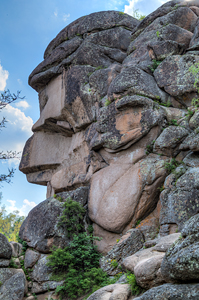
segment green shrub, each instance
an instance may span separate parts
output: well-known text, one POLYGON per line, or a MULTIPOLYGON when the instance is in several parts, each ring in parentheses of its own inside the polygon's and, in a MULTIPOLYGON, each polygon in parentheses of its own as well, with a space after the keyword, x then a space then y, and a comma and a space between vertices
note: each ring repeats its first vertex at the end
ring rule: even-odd
POLYGON ((143 291, 141 287, 138 286, 136 282, 136 278, 134 274, 129 271, 127 271, 127 281, 131 288, 131 291, 132 295, 138 295, 143 291))
POLYGON ((111 265, 113 268, 117 268, 118 267, 118 263, 115 259, 111 261, 111 265))
POLYGON ((68 197, 63 205, 64 209, 65 208, 59 221, 58 226, 61 226, 65 228, 67 232, 68 237, 71 238, 73 234, 76 234, 83 231, 84 226, 83 225, 83 218, 86 212, 86 211, 83 206, 79 203, 71 199, 73 198, 69 197, 68 197))
POLYGON ((158 66, 159 66, 162 61, 158 61, 154 59, 154 60, 151 61, 153 62, 152 66, 149 66, 150 69, 153 73, 158 66))
POLYGON ((180 164, 180 162, 176 161, 175 157, 174 159, 173 157, 169 163, 167 162, 165 162, 164 166, 166 170, 170 173, 173 173, 175 171, 176 167, 178 167, 180 164))
POLYGON ((106 98, 105 105, 106 107, 110 105, 111 103, 111 101, 107 99, 106 98))

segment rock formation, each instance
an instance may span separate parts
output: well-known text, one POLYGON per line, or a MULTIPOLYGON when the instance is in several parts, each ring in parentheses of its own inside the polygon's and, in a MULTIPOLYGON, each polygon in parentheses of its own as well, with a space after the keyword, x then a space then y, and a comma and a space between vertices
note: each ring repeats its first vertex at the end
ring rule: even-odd
MULTIPOLYGON (((199 209, 199 154, 198 71, 194 73, 191 68, 199 66, 199 0, 174 0, 166 3, 141 21, 121 12, 111 11, 95 13, 80 18, 63 29, 48 46, 44 54, 44 60, 34 69, 29 78, 29 84, 39 93, 40 117, 33 127, 33 136, 26 142, 19 169, 25 173, 29 182, 47 186, 47 199, 32 210, 22 225, 20 232, 21 239, 27 242, 28 248, 25 258, 25 266, 33 268, 31 292, 39 295, 55 288, 57 283, 50 280, 50 270, 45 266, 46 258, 51 251, 52 246, 65 247, 69 241, 57 225, 64 208, 57 198, 61 196, 64 202, 68 196, 82 204, 87 211, 84 221, 85 227, 92 223, 95 235, 103 239, 96 241, 98 249, 104 256, 99 265, 112 276, 119 271, 119 267, 134 272, 138 285, 149 290, 137 299, 176 299, 183 294, 185 299, 199 299, 198 276, 198 246, 196 240, 199 209), (116 270, 110 263, 112 259, 116 259, 118 264, 116 270), (172 246, 172 243, 180 236, 177 232, 182 230, 182 237, 172 246)), ((105 288, 91 295, 89 299, 131 299, 127 287, 116 284, 105 288)))

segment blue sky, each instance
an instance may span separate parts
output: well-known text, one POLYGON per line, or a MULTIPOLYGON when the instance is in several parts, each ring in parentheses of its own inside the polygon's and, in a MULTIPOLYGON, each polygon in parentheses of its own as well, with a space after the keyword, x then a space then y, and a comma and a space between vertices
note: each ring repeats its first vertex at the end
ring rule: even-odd
MULTIPOLYGON (((1 0, 0 4, 0 90, 9 89, 13 93, 21 89, 21 95, 25 96, 25 99, 9 106, 0 113, 0 120, 4 115, 7 119, 6 128, 0 132, 0 150, 11 150, 22 151, 25 142, 31 135, 31 126, 36 122, 39 117, 39 106, 37 93, 32 88, 28 86, 28 76, 32 71, 43 59, 43 53, 49 42, 67 25, 76 19, 84 15, 87 15, 93 12, 108 10, 114 10, 123 11, 132 15, 134 10, 139 9, 140 13, 146 15, 150 13, 167 1, 163 0, 75 0, 1 0)), ((46 198, 46 187, 31 184, 27 182, 25 175, 18 171, 19 160, 15 159, 8 162, 0 161, 0 174, 6 173, 8 167, 16 167, 16 172, 11 184, 4 183, 0 190, 3 196, 2 203, 5 204, 8 212, 18 209, 21 215, 27 215, 29 210, 46 198)))

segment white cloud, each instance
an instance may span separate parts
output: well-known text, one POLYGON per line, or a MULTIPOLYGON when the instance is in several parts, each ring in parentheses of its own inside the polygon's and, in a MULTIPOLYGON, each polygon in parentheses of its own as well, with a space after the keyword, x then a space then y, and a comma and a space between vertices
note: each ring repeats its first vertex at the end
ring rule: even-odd
POLYGON ((139 0, 128 0, 129 4, 130 5, 125 5, 124 12, 128 14, 133 16, 134 14, 135 9, 135 5, 138 1, 139 3, 139 0))
POLYGON ((6 86, 6 82, 8 78, 9 74, 10 73, 6 70, 3 70, 3 68, 0 63, 0 91, 3 91, 4 90, 6 86))
MULTIPOLYGON (((5 117, 7 121, 6 123, 6 127, 1 130, 0 133, 1 143, 0 150, 5 152, 9 150, 20 152, 22 151, 26 141, 32 134, 32 133, 31 129, 33 125, 33 121, 30 116, 26 116, 19 108, 15 108, 8 104, 3 110, 0 118, 1 120, 3 116, 5 117)), ((9 164, 9 168, 13 163, 15 167, 19 164, 19 159, 11 159, 7 160, 4 162, 9 164)))
POLYGON ((15 104, 16 106, 16 107, 24 109, 27 109, 29 106, 30 108, 30 106, 27 101, 23 100, 22 100, 15 104))
POLYGON ((12 213, 12 212, 17 210, 19 211, 19 215, 22 216, 27 216, 30 210, 36 206, 36 203, 34 202, 32 202, 26 199, 24 199, 23 202, 24 203, 21 207, 17 207, 16 205, 16 201, 14 200, 7 200, 8 204, 9 203, 11 204, 8 206, 6 206, 6 209, 8 213, 12 213))
MULTIPOLYGON (((8 104, 4 109, 3 111, 3 115, 6 119, 8 123, 6 124, 6 128, 14 127, 12 129, 16 130, 14 131, 19 130, 28 133, 30 136, 31 132, 32 134, 31 129, 33 125, 33 121, 30 116, 25 116, 24 112, 23 112, 19 109, 12 106, 8 104)), ((21 102, 23 102, 22 100, 21 102)))
POLYGON ((57 8, 54 12, 54 16, 57 17, 58 15, 58 13, 57 8))
POLYGON ((70 17, 70 14, 64 14, 63 17, 63 21, 66 22, 67 22, 70 17))
POLYGON ((18 82, 21 86, 22 84, 22 80, 21 79, 17 79, 18 82))

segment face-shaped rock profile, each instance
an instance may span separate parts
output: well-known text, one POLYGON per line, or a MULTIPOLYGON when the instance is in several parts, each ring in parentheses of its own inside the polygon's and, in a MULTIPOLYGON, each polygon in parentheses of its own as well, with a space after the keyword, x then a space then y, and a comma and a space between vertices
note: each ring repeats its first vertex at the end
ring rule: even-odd
MULTIPOLYGON (((112 246, 118 237, 141 220, 147 217, 156 208, 160 192, 158 188, 162 185, 167 174, 165 165, 173 157, 179 155, 181 143, 189 136, 191 131, 182 106, 189 105, 196 92, 193 75, 186 72, 190 67, 190 60, 199 61, 199 56, 193 51, 181 57, 182 53, 197 46, 197 34, 193 34, 197 27, 198 9, 194 1, 189 1, 185 8, 184 1, 178 1, 178 6, 166 4, 150 15, 142 22, 124 13, 113 11, 101 12, 82 17, 65 27, 47 47, 43 60, 30 75, 29 84, 39 93, 40 117, 33 127, 33 136, 26 142, 19 169, 25 173, 29 182, 47 186, 47 198, 57 193, 76 190, 81 187, 89 187, 88 204, 89 217, 94 224, 95 234, 104 237, 102 251, 107 251, 106 244, 112 246), (174 119, 183 123, 183 128, 177 129, 170 127, 165 133, 161 130, 168 125, 176 125, 170 122, 174 119), (172 69, 170 75, 166 71, 172 69)), ((197 115, 193 122, 197 122, 197 115)))

